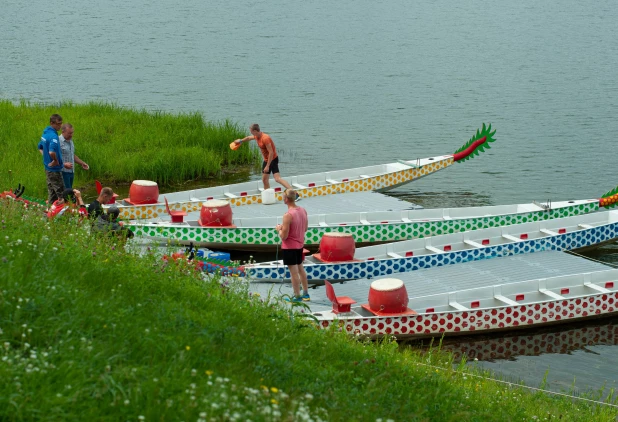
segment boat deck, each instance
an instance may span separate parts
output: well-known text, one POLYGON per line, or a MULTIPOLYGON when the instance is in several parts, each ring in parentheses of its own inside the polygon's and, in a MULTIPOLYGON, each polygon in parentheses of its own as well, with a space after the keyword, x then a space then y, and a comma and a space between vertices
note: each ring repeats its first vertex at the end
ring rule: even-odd
MULTIPOLYGON (((304 208, 309 215, 352 212, 397 211, 416 209, 423 209, 419 205, 376 192, 356 192, 303 198, 297 204, 304 208)), ((232 207, 234 218, 280 217, 285 213, 287 207, 282 201, 271 205, 255 204, 232 207)), ((189 213, 185 220, 197 220, 200 215, 200 211, 189 213)), ((163 218, 157 218, 149 221, 169 221, 170 217, 165 214, 163 218)))
MULTIPOLYGON (((612 268, 607 265, 563 252, 547 251, 542 252, 476 261, 447 266, 431 268, 379 277, 377 278, 396 278, 404 281, 409 297, 416 297, 509 283, 513 283, 540 278, 576 274, 588 271, 602 271, 612 268)), ((333 284, 337 296, 348 296, 360 304, 367 303, 370 285, 376 279, 361 279, 347 282, 333 284)), ((292 295, 291 283, 264 283, 252 282, 249 291, 258 293, 266 299, 270 291, 271 296, 292 295)), ((333 308, 322 285, 309 289, 312 301, 304 303, 310 306, 312 312, 326 311, 333 308)))

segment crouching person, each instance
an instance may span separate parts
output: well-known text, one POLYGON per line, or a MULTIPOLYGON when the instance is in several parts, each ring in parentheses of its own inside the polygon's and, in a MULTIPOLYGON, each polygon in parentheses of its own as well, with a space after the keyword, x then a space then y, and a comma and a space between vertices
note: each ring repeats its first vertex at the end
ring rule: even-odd
POLYGON ((62 192, 62 197, 54 201, 47 212, 47 216, 49 219, 53 219, 62 215, 69 214, 79 215, 79 224, 89 215, 81 196, 80 190, 67 188, 62 192))
POLYGON ((120 212, 118 206, 113 205, 108 208, 107 213, 100 214, 95 221, 92 227, 92 231, 95 233, 108 234, 111 236, 118 236, 121 240, 125 240, 134 237, 134 233, 130 229, 123 227, 122 223, 117 221, 120 212))

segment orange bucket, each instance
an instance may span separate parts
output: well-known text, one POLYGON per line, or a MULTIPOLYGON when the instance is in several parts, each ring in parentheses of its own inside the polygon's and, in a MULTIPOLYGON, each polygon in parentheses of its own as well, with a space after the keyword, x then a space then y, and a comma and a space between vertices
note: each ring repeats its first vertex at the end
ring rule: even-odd
POLYGON ((230 145, 230 149, 235 150, 236 150, 243 144, 241 143, 237 144, 234 140, 230 145))

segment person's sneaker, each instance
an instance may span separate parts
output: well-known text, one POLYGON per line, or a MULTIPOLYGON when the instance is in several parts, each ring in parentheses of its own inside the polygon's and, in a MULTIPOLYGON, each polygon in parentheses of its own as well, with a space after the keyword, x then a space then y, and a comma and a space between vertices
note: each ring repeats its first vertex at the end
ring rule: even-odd
POLYGON ((296 192, 296 196, 295 201, 296 202, 300 201, 302 198, 303 197, 299 197, 301 196, 296 192))
POLYGON ((286 297, 284 300, 287 302, 302 302, 303 300, 301 296, 293 296, 292 298, 286 297))
POLYGON ((304 301, 310 301, 311 299, 310 300, 310 295, 308 293, 301 295, 301 299, 304 301))

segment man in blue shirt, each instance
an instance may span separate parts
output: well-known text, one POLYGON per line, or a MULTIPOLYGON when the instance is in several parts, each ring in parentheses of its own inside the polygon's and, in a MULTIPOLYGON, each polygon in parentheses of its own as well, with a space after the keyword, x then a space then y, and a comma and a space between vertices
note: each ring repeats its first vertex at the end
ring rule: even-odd
POLYGON ((63 162, 58 135, 58 131, 62 125, 62 117, 57 114, 53 114, 50 118, 50 125, 44 129, 41 139, 38 145, 39 150, 43 157, 43 163, 45 167, 48 191, 48 203, 51 204, 58 199, 62 198, 62 194, 64 190, 64 184, 62 174, 63 162))

